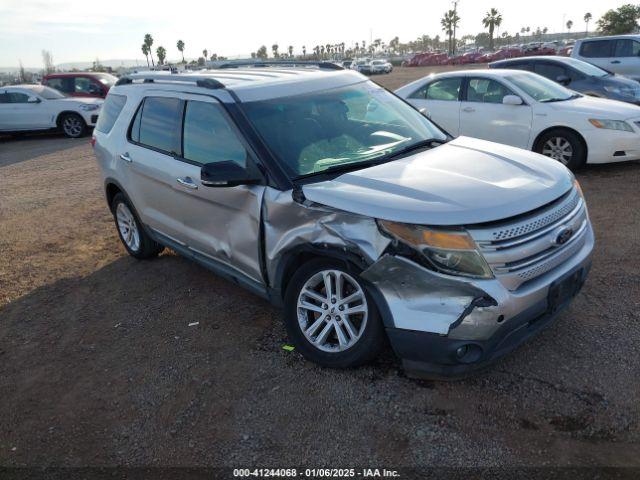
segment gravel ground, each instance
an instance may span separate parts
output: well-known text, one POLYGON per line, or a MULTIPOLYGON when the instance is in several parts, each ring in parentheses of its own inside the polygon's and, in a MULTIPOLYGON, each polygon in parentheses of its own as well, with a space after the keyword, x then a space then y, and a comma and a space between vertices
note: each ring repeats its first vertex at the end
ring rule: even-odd
MULTIPOLYGON (((153 261, 137 261, 125 255, 105 203, 88 139, 68 140, 51 135, 0 140, 0 466, 274 466, 301 465, 342 467, 350 465, 437 466, 640 466, 640 358, 638 354, 640 291, 640 211, 637 207, 640 162, 587 168, 578 175, 586 195, 597 239, 593 269, 582 293, 552 327, 486 371, 458 383, 408 380, 389 351, 372 366, 346 371, 324 370, 281 348, 287 341, 278 309, 169 251, 153 261)), ((392 89, 430 69, 397 69, 392 75, 375 78, 392 89)))

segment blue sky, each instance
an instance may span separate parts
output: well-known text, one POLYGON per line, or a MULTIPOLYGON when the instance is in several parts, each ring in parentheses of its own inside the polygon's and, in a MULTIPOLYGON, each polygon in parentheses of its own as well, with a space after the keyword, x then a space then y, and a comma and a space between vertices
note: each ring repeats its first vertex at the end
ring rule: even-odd
MULTIPOLYGON (((423 34, 443 36, 439 23, 442 13, 451 7, 450 0, 398 0, 394 1, 328 0, 319 3, 284 0, 271 2, 238 0, 231 2, 184 0, 178 2, 115 0, 104 2, 91 2, 76 0, 0 0, 0 67, 14 67, 21 61, 26 68, 42 66, 41 49, 49 49, 56 63, 117 59, 143 59, 140 47, 145 33, 151 33, 155 38, 154 49, 160 44, 168 50, 168 59, 179 59, 179 54, 175 46, 179 38, 186 43, 185 57, 197 58, 204 48, 222 55, 230 56, 250 53, 263 44, 270 48, 273 43, 279 43, 281 51, 292 44, 298 52, 304 44, 310 51, 315 44, 337 43, 344 41, 347 45, 373 37, 388 40, 396 35, 404 42, 423 34)), ((502 12, 504 20, 500 30, 514 33, 524 26, 548 27, 550 31, 559 31, 565 20, 574 20, 574 30, 584 30, 583 15, 589 10, 597 20, 607 9, 617 7, 629 1, 565 1, 539 0, 535 3, 509 0, 460 0, 461 34, 482 31, 481 18, 490 7, 496 7, 502 12)))

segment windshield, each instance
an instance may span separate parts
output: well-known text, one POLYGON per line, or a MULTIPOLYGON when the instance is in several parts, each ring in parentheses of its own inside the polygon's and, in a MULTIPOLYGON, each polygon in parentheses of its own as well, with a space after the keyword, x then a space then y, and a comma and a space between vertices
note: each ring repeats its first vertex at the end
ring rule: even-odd
POLYGON ((271 150, 279 159, 291 176, 299 177, 346 165, 355 166, 373 161, 384 161, 384 158, 413 145, 432 139, 445 142, 447 136, 421 114, 406 103, 372 82, 364 82, 353 85, 295 96, 242 104, 248 117, 271 150))
POLYGON ((105 74, 101 73, 102 74, 94 74, 103 85, 110 87, 114 86, 118 79, 114 76, 109 74, 105 74))
POLYGON ((610 75, 610 73, 592 64, 575 59, 567 58, 563 60, 570 66, 582 73, 588 76, 597 77, 604 77, 610 75))
POLYGON ((544 77, 531 73, 524 72, 505 77, 511 82, 537 101, 541 102, 562 101, 571 99, 576 97, 575 93, 560 85, 544 77))

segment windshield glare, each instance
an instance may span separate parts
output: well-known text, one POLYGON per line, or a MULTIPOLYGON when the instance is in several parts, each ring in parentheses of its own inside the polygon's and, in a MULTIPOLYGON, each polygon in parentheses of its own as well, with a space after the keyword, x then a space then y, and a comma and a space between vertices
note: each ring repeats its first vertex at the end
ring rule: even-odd
POLYGON ((36 92, 43 98, 49 100, 60 99, 65 98, 65 94, 64 96, 61 92, 52 88, 46 86, 42 86, 40 90, 36 92))
POLYGON ((442 141, 446 140, 446 135, 416 110, 382 88, 371 82, 362 82, 355 85, 301 95, 247 103, 242 104, 248 117, 271 150, 279 159, 290 174, 294 177, 320 172, 332 167, 378 160, 399 150, 425 140, 434 139, 442 141))
POLYGON ((96 74, 96 76, 100 82, 106 86, 111 87, 116 83, 118 79, 114 76, 109 74, 105 74, 101 73, 103 74, 96 74))
POLYGON ((544 77, 535 74, 527 73, 519 73, 506 77, 506 78, 538 102, 559 101, 567 100, 574 97, 575 93, 560 85, 544 77))
POLYGON ((604 77, 610 75, 608 72, 594 65, 578 60, 570 58, 566 58, 564 61, 569 65, 584 74, 588 76, 597 77, 604 77))

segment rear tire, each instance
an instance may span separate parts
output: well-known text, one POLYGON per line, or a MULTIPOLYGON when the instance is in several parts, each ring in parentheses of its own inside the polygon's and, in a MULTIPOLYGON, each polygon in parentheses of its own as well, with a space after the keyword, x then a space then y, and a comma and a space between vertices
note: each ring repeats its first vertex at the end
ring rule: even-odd
POLYGON ((138 259, 147 259, 156 257, 165 248, 156 242, 147 234, 137 216, 134 209, 122 193, 117 193, 114 197, 111 206, 117 230, 121 241, 130 255, 138 259))
POLYGON ((381 319, 373 300, 367 292, 356 268, 347 263, 329 259, 317 259, 308 262, 296 271, 288 285, 285 296, 284 319, 289 338, 300 353, 307 359, 324 367, 337 368, 347 368, 369 363, 380 353, 385 344, 385 334, 381 319))
POLYGON ((555 129, 545 133, 538 139, 534 148, 536 152, 559 161, 571 170, 576 170, 582 167, 586 163, 587 151, 584 141, 579 135, 569 130, 563 129, 555 129))
POLYGON ((87 127, 85 122, 83 118, 79 114, 71 113, 67 113, 62 116, 60 120, 60 126, 65 136, 72 138, 78 138, 84 135, 86 131, 87 127))

